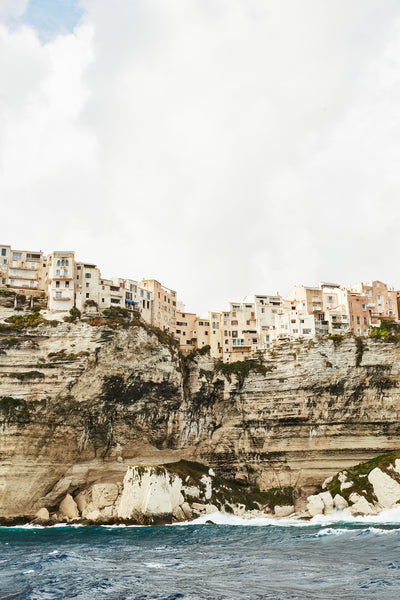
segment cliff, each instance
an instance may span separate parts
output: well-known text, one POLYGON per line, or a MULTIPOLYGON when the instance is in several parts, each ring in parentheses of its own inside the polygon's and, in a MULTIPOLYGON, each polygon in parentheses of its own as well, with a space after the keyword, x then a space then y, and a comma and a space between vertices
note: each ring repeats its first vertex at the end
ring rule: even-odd
POLYGON ((40 319, 35 322, 14 322, 0 329, 0 519, 31 518, 42 506, 54 511, 67 495, 75 498, 93 485, 108 484, 121 485, 131 464, 163 465, 184 459, 204 463, 223 476, 258 486, 262 489, 290 486, 310 492, 327 477, 379 454, 397 449, 400 445, 399 346, 393 343, 350 338, 281 344, 263 363, 257 361, 239 366, 216 366, 206 353, 184 360, 169 337, 142 324, 92 319, 88 322, 50 324, 40 319))

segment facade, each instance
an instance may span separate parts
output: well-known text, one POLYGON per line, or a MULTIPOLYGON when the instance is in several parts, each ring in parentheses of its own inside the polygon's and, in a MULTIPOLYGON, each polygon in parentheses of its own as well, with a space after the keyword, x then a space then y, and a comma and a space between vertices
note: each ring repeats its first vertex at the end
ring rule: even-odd
POLYGON ((76 306, 81 312, 85 310, 90 306, 94 308, 99 307, 100 275, 100 270, 93 264, 80 262, 75 264, 75 275, 74 279, 75 289, 75 302, 76 306))
POLYGON ((125 278, 104 279, 96 264, 76 261, 74 251, 55 251, 45 257, 41 251, 16 250, 6 244, 0 246, 0 285, 21 294, 47 297, 49 311, 67 312, 75 306, 81 311, 102 311, 107 308, 118 307, 139 312, 144 320, 152 325, 168 331, 178 339, 182 351, 187 352, 210 345, 212 356, 230 362, 252 358, 257 351, 266 351, 284 339, 311 338, 316 335, 353 333, 358 336, 367 336, 371 326, 379 325, 381 318, 399 320, 400 293, 380 280, 354 284, 348 290, 336 283, 320 282, 318 286, 294 286, 284 301, 280 295, 254 294, 246 296, 242 302, 231 302, 223 312, 210 311, 201 316, 186 311, 184 306, 177 298, 177 292, 164 286, 155 279, 136 280, 125 278))
POLYGON ((40 296, 43 290, 43 278, 45 269, 43 253, 40 251, 15 250, 8 245, 0 246, 0 281, 1 285, 6 286, 17 293, 34 296, 40 296))
POLYGON ((372 282, 352 284, 350 290, 367 297, 367 304, 370 311, 372 325, 379 325, 380 321, 380 318, 393 319, 399 319, 399 314, 397 302, 397 293, 393 288, 378 280, 372 282))
POLYGON ((257 328, 256 312, 254 303, 246 302, 241 303, 230 303, 227 308, 222 314, 221 323, 223 355, 224 362, 234 362, 240 360, 244 360, 259 348, 260 340, 257 328))
POLYGON ((176 324, 175 337, 179 340, 180 350, 186 354, 191 352, 197 348, 196 322, 197 316, 195 313, 191 313, 180 311, 176 311, 176 324))
POLYGON ((47 256, 46 269, 46 278, 45 282, 46 288, 46 294, 48 298, 48 307, 50 311, 61 312, 69 311, 75 304, 75 254, 71 251, 56 251, 47 256))
POLYGON ((156 280, 151 279, 149 280, 142 280, 140 283, 140 287, 152 294, 153 300, 153 308, 151 316, 151 324, 164 330, 167 330, 174 334, 176 329, 177 294, 177 292, 166 287, 156 280))
POLYGON ((350 329, 353 334, 359 336, 367 336, 369 328, 371 325, 371 314, 368 305, 368 296, 353 292, 349 292, 348 295, 349 309, 350 329))
POLYGON ((289 339, 312 339, 316 334, 315 322, 314 315, 309 315, 298 310, 297 303, 292 303, 286 302, 284 306, 279 311, 275 316, 275 326, 270 332, 270 344, 289 339))

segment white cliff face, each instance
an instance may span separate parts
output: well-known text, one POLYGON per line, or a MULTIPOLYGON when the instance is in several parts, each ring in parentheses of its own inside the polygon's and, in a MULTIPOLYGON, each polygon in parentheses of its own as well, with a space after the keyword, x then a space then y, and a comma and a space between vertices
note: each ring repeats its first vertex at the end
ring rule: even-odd
POLYGON ((182 486, 182 482, 179 476, 169 473, 164 467, 140 466, 130 466, 124 478, 123 485, 123 489, 118 510, 118 518, 126 520, 137 520, 143 518, 161 517, 167 515, 173 515, 179 508, 183 501, 183 497, 181 493, 182 486))

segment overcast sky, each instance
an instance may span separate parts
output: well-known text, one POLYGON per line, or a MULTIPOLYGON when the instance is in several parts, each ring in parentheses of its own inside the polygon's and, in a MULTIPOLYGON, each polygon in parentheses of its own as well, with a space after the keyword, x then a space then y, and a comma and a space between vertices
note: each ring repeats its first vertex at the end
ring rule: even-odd
POLYGON ((96 262, 105 276, 153 277, 177 291, 189 310, 223 309, 227 301, 237 301, 251 293, 287 293, 293 284, 313 284, 321 280, 347 283, 380 278, 400 288, 399 257, 400 206, 400 3, 396 0, 117 0, 0 0, 0 241, 21 249, 76 249, 78 259, 96 262))

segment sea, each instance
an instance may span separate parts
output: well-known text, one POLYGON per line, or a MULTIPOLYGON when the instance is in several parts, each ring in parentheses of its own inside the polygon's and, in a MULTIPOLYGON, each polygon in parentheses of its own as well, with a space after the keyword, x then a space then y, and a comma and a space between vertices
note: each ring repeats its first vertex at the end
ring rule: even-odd
POLYGON ((326 517, 317 517, 307 522, 261 518, 251 520, 215 513, 188 523, 162 526, 79 526, 63 525, 46 528, 32 525, 0 528, 0 600, 110 599, 117 600, 200 600, 266 599, 271 600, 329 599, 352 600, 360 599, 395 600, 400 598, 400 509, 382 512, 378 517, 354 517, 341 513, 326 517))

